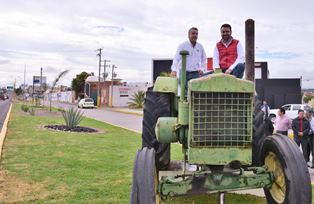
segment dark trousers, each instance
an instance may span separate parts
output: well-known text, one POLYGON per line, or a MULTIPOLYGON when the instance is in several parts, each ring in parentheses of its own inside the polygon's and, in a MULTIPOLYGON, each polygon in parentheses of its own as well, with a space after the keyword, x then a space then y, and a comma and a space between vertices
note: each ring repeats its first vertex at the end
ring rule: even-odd
POLYGON ((283 135, 288 136, 288 131, 278 131, 278 130, 275 132, 283 135))
POLYGON ((192 79, 199 78, 200 76, 199 72, 197 71, 190 71, 192 72, 187 71, 186 74, 186 83, 185 86, 187 91, 188 86, 187 88, 188 81, 192 79))
MULTIPOLYGON (((237 77, 238 78, 242 78, 244 74, 244 71, 245 67, 244 63, 238 63, 231 73, 233 75, 237 77)), ((224 69, 222 70, 224 74, 225 72, 225 71, 228 69, 224 69)))
POLYGON ((304 137, 305 136, 300 137, 298 136, 294 136, 294 140, 298 146, 299 148, 301 144, 301 146, 303 155, 306 162, 310 161, 309 160, 310 152, 310 145, 309 138, 308 136, 304 137))
POLYGON ((310 134, 312 135, 309 135, 309 145, 310 149, 309 154, 311 153, 312 155, 312 163, 313 165, 311 166, 314 166, 314 152, 313 154, 314 148, 314 134, 310 134))

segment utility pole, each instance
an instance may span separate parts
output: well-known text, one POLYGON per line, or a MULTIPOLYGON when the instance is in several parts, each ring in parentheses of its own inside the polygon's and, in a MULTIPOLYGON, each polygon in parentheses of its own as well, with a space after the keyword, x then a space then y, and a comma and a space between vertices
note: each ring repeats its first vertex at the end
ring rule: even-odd
POLYGON ((25 86, 26 72, 26 66, 24 63, 24 76, 23 89, 23 100, 25 100, 25 86))
POLYGON ((110 103, 110 107, 114 106, 113 105, 113 86, 114 82, 113 84, 114 73, 114 69, 117 68, 115 65, 112 65, 112 70, 111 85, 111 92, 110 103))
POLYGON ((33 88, 32 95, 32 100, 34 100, 34 84, 35 76, 33 76, 33 83, 32 90, 33 88))
POLYGON ((41 66, 40 73, 40 94, 42 94, 42 72, 43 68, 41 66))
POLYGON ((96 55, 99 56, 99 71, 98 80, 97 93, 98 91, 97 98, 97 106, 100 107, 101 95, 100 84, 100 80, 101 64, 101 60, 102 48, 100 48, 96 50, 100 52, 96 55))
POLYGON ((106 77, 107 79, 106 71, 106 67, 107 67, 111 68, 110 67, 109 63, 108 65, 105 63, 110 62, 110 60, 103 60, 104 62, 104 72, 103 77, 105 82, 106 77))

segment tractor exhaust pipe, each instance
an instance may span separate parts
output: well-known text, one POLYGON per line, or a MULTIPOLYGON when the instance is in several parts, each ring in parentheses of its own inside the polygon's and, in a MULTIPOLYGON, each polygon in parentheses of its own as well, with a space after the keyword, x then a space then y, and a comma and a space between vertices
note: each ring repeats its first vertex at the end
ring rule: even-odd
POLYGON ((186 59, 188 54, 189 56, 189 52, 185 50, 182 50, 180 53, 180 54, 182 57, 182 64, 180 80, 181 85, 179 86, 181 86, 180 95, 180 101, 184 101, 186 89, 185 85, 186 83, 186 59))

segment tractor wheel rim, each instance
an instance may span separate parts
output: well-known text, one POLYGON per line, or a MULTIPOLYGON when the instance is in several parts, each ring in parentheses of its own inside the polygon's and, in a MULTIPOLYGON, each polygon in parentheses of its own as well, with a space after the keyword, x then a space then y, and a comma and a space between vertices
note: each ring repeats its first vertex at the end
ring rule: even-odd
POLYGON ((265 165, 269 171, 273 172, 274 174, 275 179, 274 182, 269 190, 274 200, 278 203, 283 203, 285 199, 286 191, 285 177, 284 172, 280 163, 277 156, 272 152, 269 152, 265 159, 265 165))

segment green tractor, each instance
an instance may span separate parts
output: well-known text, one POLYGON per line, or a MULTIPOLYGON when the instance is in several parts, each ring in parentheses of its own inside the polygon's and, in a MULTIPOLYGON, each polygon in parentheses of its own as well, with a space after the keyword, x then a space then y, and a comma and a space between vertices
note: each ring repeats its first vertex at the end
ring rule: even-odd
MULTIPOLYGON (((289 138, 280 134, 266 135, 266 127, 263 113, 258 106, 259 103, 255 99, 255 89, 253 81, 238 79, 231 75, 222 74, 218 69, 214 74, 188 81, 188 90, 181 86, 179 98, 178 95, 178 78, 158 77, 153 88, 147 91, 144 107, 142 141, 142 149, 137 151, 134 167, 132 188, 130 204, 151 204, 176 196, 216 193, 223 195, 224 192, 248 189, 263 188, 268 203, 303 204, 310 204, 312 200, 312 194, 310 177, 308 169, 304 159, 296 144, 289 138), (170 143, 180 143, 182 147, 182 161, 170 161, 170 143)), ((186 61, 187 51, 182 51, 182 69, 180 79, 180 85, 185 84, 186 76, 186 61)))

